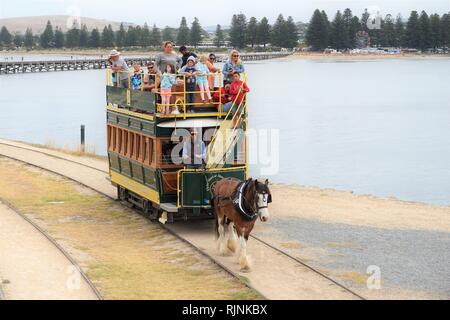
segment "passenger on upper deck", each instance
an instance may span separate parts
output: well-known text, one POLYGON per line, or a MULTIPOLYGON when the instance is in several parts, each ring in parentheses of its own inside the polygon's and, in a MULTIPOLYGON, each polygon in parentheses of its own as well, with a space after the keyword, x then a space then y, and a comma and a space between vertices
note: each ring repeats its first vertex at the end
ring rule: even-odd
POLYGON ((177 54, 173 52, 174 44, 170 41, 165 41, 163 44, 163 48, 164 52, 160 53, 156 56, 155 62, 157 67, 161 72, 165 71, 168 64, 174 65, 177 71, 181 66, 182 61, 181 59, 177 54))
POLYGON ((176 74, 175 76, 176 71, 174 65, 168 64, 167 63, 165 71, 161 76, 161 92, 162 108, 161 113, 164 117, 170 114, 170 102, 172 94, 172 87, 176 82, 176 74))
POLYGON ((208 58, 206 65, 208 67, 209 73, 213 74, 217 74, 212 76, 210 76, 208 77, 208 81, 210 89, 210 90, 214 90, 216 88, 220 87, 220 83, 219 85, 216 80, 221 78, 217 75, 220 71, 220 69, 214 66, 214 62, 216 61, 216 57, 215 54, 211 53, 208 58))
POLYGON ((245 98, 245 96, 250 90, 245 82, 241 80, 240 74, 236 71, 233 75, 233 80, 230 85, 229 90, 229 101, 223 105, 223 111, 228 112, 232 108, 232 113, 235 113, 238 107, 243 101, 245 98))
MULTIPOLYGON (((112 50, 110 53, 108 61, 109 65, 110 63, 110 67, 114 72, 114 77, 118 82, 119 80, 120 87, 124 88, 128 88, 128 66, 125 61, 120 55, 120 54, 121 53, 116 50, 112 50)), ((113 84, 117 86, 117 83, 113 84)))
POLYGON ((183 45, 179 49, 179 51, 182 55, 182 61, 181 68, 185 66, 187 63, 188 58, 192 56, 195 58, 197 58, 197 55, 195 53, 191 52, 189 52, 187 47, 183 45))
POLYGON ((143 72, 141 69, 141 67, 139 64, 135 63, 133 66, 133 74, 130 79, 132 90, 140 90, 142 84, 143 72))
POLYGON ((245 72, 245 68, 241 61, 239 52, 237 50, 233 49, 230 54, 228 61, 224 64, 223 69, 222 71, 225 77, 224 82, 227 83, 231 83, 233 76, 234 73, 243 73, 245 72))
POLYGON ((143 84, 141 87, 142 92, 143 91, 152 91, 154 90, 156 85, 157 75, 161 75, 158 69, 156 68, 155 63, 154 61, 150 61, 147 65, 147 71, 148 73, 144 75, 143 84))
POLYGON ((179 73, 181 74, 185 74, 186 100, 186 105, 188 113, 192 113, 195 101, 195 97, 196 85, 197 83, 195 74, 199 73, 195 65, 197 60, 192 56, 188 58, 187 65, 182 68, 179 73))
POLYGON ((212 98, 209 86, 208 79, 209 70, 206 64, 206 63, 208 59, 205 55, 201 55, 198 62, 196 66, 196 68, 199 73, 197 77, 197 83, 199 87, 200 91, 200 96, 203 103, 211 103, 212 98), (208 101, 205 100, 205 92, 208 98, 208 101))

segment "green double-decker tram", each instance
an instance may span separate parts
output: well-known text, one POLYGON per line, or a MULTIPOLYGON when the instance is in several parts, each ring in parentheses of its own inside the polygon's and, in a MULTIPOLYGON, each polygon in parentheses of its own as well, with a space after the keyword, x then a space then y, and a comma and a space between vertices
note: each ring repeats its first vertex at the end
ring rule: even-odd
MULTIPOLYGON (((221 85, 211 93, 219 92, 218 99, 205 103, 201 101, 199 91, 195 91, 195 102, 186 103, 186 82, 183 75, 176 75, 177 83, 173 85, 169 108, 175 111, 168 115, 162 115, 160 111, 162 107, 159 89, 144 91, 118 87, 112 80, 112 73, 108 69, 106 90, 107 110, 107 143, 109 163, 109 171, 112 184, 117 187, 119 199, 140 207, 145 215, 152 219, 170 223, 174 220, 213 217, 211 202, 211 187, 219 180, 230 177, 245 181, 247 177, 248 164, 247 157, 247 104, 245 99, 239 104, 233 101, 233 112, 222 112, 224 103, 221 99, 222 81, 215 81, 221 85), (181 134, 194 130, 201 135, 206 146, 206 158, 201 166, 186 165, 183 161, 179 161, 186 137, 181 134)), ((207 77, 221 77, 221 74, 211 75, 207 77)))

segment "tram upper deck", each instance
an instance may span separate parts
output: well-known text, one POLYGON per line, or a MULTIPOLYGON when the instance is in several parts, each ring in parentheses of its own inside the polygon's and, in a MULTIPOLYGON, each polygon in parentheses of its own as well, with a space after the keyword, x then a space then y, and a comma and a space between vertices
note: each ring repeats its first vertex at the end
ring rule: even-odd
MULTIPOLYGON (((127 112, 135 116, 150 119, 156 118, 163 119, 182 119, 202 117, 211 117, 226 118, 228 113, 222 107, 230 101, 224 99, 224 78, 222 73, 200 74, 191 75, 185 74, 178 74, 168 75, 175 78, 176 82, 171 89, 171 96, 169 104, 163 104, 161 97, 161 88, 159 88, 161 81, 161 75, 150 75, 142 73, 135 75, 132 71, 120 72, 115 72, 109 69, 107 71, 107 83, 106 92, 108 109, 119 111, 123 113, 127 112), (205 77, 214 84, 214 89, 209 90, 212 97, 211 101, 205 102, 201 100, 200 90, 197 85, 194 91, 188 89, 186 80, 190 77, 205 77), (144 85, 145 79, 150 76, 154 78, 154 88, 148 91, 144 85), (178 114, 161 115, 161 110, 163 106, 167 106, 174 110, 178 110, 178 114), (134 77, 138 77, 138 83, 142 84, 137 88, 133 86, 134 77), (194 94, 194 101, 189 103, 188 94, 194 94), (122 86, 125 81, 126 87, 122 86)), ((247 76, 244 72, 241 76, 244 83, 247 79, 247 76)))

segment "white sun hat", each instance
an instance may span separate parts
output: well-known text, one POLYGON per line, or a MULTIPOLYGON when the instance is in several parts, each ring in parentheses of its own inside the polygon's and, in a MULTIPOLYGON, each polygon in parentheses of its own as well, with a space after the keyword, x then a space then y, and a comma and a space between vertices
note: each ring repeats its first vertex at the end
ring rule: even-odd
POLYGON ((110 53, 110 57, 119 56, 121 53, 116 50, 112 50, 110 53))

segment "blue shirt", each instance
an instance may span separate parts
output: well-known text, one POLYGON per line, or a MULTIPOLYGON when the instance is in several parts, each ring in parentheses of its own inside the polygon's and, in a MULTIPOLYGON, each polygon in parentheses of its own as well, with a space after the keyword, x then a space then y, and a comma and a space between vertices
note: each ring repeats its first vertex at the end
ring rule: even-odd
POLYGON ((207 155, 207 151, 206 144, 200 139, 192 143, 192 140, 186 141, 183 144, 183 148, 182 152, 183 162, 186 164, 194 164, 201 165, 206 159, 207 155), (193 145, 194 146, 194 150, 192 150, 193 145), (187 161, 192 163, 186 163, 187 161), (198 149, 202 149, 200 150, 196 150, 198 149), (200 144, 200 148, 199 147, 200 144))
POLYGON ((243 64, 234 64, 230 61, 229 60, 224 64, 222 72, 227 78, 228 76, 229 72, 234 69, 234 71, 235 71, 239 73, 243 73, 245 72, 245 68, 243 64))
POLYGON ((196 66, 197 71, 202 75, 198 75, 197 78, 198 82, 203 83, 207 81, 207 76, 205 75, 209 74, 209 70, 205 64, 198 62, 196 66))
POLYGON ((164 73, 161 77, 161 88, 164 89, 171 89, 172 87, 176 82, 176 77, 177 76, 166 73, 164 73))

